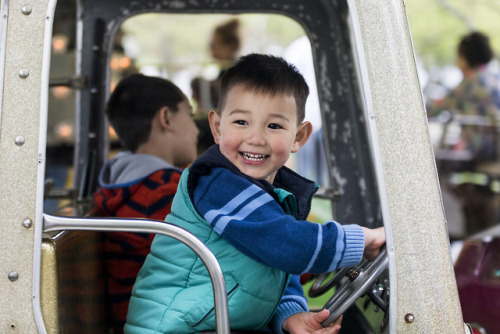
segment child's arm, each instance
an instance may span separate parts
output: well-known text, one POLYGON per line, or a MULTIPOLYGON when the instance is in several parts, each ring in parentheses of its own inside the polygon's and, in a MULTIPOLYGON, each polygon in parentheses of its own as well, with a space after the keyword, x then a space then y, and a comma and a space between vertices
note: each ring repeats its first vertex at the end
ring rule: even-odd
POLYGON ((193 194, 193 202, 198 211, 213 228, 219 234, 240 251, 258 261, 292 274, 331 272, 340 267, 354 266, 361 261, 365 244, 364 233, 359 225, 343 225, 333 222, 328 222, 323 225, 297 220, 293 217, 285 214, 277 202, 266 192, 257 186, 225 169, 218 169, 213 174, 200 177, 193 194))

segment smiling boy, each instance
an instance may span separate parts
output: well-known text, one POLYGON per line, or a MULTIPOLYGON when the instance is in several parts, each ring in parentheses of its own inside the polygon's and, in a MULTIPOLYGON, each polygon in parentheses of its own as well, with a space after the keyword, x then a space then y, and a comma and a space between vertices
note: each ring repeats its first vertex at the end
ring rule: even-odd
MULTIPOLYGON (((209 119, 216 145, 212 146, 183 173, 170 213, 165 220, 189 230, 208 246, 218 259, 226 281, 231 328, 239 330, 270 330, 275 333, 338 333, 340 321, 327 328, 322 328, 320 323, 328 317, 328 311, 310 314, 299 280, 301 273, 322 273, 359 263, 363 255, 373 258, 385 240, 383 228, 372 230, 355 225, 341 225, 335 222, 328 222, 323 225, 310 223, 306 220, 317 185, 283 166, 292 152, 296 152, 305 144, 313 129, 309 122, 303 122, 308 88, 303 78, 292 65, 277 57, 252 54, 240 59, 222 78, 219 111, 210 110, 209 119)), ((157 236, 134 287, 125 329, 126 333, 188 333, 214 329, 215 321, 212 286, 204 265, 188 247, 168 237, 157 236)))

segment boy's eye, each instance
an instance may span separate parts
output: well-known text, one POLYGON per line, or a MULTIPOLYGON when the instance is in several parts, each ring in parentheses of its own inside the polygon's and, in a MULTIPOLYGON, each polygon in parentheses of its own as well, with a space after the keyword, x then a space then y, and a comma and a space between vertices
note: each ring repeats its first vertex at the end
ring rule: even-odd
POLYGON ((274 123, 270 123, 268 127, 272 129, 282 129, 283 127, 278 124, 274 123))
POLYGON ((235 124, 242 125, 247 125, 248 123, 246 121, 242 120, 238 120, 234 121, 235 124))

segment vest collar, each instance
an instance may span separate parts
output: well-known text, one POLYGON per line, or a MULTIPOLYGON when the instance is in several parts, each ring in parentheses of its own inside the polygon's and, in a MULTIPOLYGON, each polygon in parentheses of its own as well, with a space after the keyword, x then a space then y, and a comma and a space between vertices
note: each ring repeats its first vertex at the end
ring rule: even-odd
POLYGON ((188 182, 188 193, 192 199, 192 191, 198 176, 208 174, 212 168, 220 167, 225 168, 258 186, 270 194, 278 203, 282 202, 276 193, 275 188, 283 189, 295 196, 297 203, 297 219, 303 220, 306 219, 310 209, 312 197, 319 187, 316 183, 303 177, 287 167, 280 168, 276 174, 273 185, 267 181, 254 179, 243 173, 225 157, 221 153, 218 145, 212 145, 195 161, 189 169, 190 176, 188 182))

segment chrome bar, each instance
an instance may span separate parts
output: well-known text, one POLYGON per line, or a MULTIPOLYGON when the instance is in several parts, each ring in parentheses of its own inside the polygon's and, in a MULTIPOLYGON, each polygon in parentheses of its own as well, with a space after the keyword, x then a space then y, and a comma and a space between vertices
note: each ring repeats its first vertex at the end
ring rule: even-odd
POLYGON ((44 232, 67 230, 108 231, 116 231, 140 233, 152 233, 165 235, 173 238, 185 244, 189 247, 198 255, 205 265, 209 273, 214 291, 215 314, 216 318, 217 334, 230 334, 228 307, 228 303, 225 283, 222 271, 217 260, 205 244, 188 231, 180 227, 163 222, 143 219, 94 218, 82 218, 62 217, 43 214, 44 226, 44 232))

